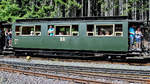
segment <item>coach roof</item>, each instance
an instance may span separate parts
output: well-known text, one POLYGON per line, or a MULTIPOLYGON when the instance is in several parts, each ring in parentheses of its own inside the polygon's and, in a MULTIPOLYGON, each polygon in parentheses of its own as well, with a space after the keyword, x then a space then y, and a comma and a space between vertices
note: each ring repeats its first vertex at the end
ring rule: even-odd
POLYGON ((106 16, 102 17, 77 17, 63 18, 36 18, 22 19, 17 19, 16 22, 31 22, 44 21, 68 21, 81 20, 127 20, 128 18, 128 16, 106 16))

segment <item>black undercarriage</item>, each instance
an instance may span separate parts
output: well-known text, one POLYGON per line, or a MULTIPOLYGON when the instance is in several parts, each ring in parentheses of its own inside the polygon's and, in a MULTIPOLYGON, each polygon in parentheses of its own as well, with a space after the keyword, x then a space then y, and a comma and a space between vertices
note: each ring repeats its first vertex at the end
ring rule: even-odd
POLYGON ((111 58, 109 57, 113 58, 117 58, 115 57, 121 58, 132 57, 136 56, 140 57, 144 56, 149 55, 149 53, 145 51, 136 51, 120 52, 116 52, 112 51, 114 52, 110 51, 109 52, 107 51, 108 52, 100 51, 87 51, 83 50, 85 51, 81 50, 83 51, 79 50, 62 50, 46 49, 39 49, 23 48, 14 48, 14 50, 13 50, 15 55, 24 55, 29 56, 27 55, 32 56, 40 56, 38 55, 43 56, 54 56, 69 57, 86 57, 84 58, 89 57, 102 57, 111 58))

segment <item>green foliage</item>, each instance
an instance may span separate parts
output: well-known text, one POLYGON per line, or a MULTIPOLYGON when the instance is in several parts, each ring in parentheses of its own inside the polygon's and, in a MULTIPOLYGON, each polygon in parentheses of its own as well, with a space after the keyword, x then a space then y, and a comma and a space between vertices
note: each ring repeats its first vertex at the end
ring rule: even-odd
MULTIPOLYGON (((70 17, 72 13, 73 14, 75 10, 81 9, 84 5, 82 4, 86 4, 88 3, 81 3, 82 1, 78 0, 0 0, 0 20, 2 21, 6 20, 7 21, 13 22, 17 19, 22 18, 20 19, 29 18, 44 18, 51 17, 49 18, 58 17, 70 17)), ((94 12, 99 11, 99 13, 102 13, 110 11, 114 9, 114 8, 118 9, 119 7, 123 7, 123 14, 121 15, 125 15, 129 13, 135 9, 136 7, 136 11, 144 12, 148 10, 149 10, 149 2, 146 2, 150 0, 128 0, 128 2, 123 4, 123 5, 118 4, 119 1, 122 1, 120 0, 93 0, 94 5, 91 12, 94 12)), ((88 10, 83 8, 82 13, 85 12, 84 10, 88 10)), ((88 0, 83 0, 83 1, 87 1, 88 0)), ((97 13, 93 14, 95 15, 96 14, 97 16, 97 13)), ((127 0, 122 0, 124 1, 126 1, 127 0)), ((84 14, 80 14, 82 15, 84 14)), ((92 0, 91 1, 92 3, 92 0)))
POLYGON ((65 8, 66 13, 66 17, 69 17, 69 14, 70 10, 76 7, 77 7, 79 10, 82 6, 74 0, 67 0, 65 4, 64 3, 66 10, 65 8))
POLYGON ((66 31, 65 30, 64 26, 63 28, 60 28, 61 33, 62 32, 66 31))
POLYGON ((51 17, 51 18, 54 17, 62 17, 62 12, 63 12, 61 7, 64 6, 65 6, 65 11, 64 11, 66 15, 67 16, 69 12, 69 9, 70 11, 73 7, 80 8, 81 8, 81 5, 76 2, 76 0, 66 0, 66 2, 63 0, 1 0, 0 3, 0 20, 2 21, 6 20, 7 21, 13 22, 17 19, 22 18, 20 19, 27 18, 36 18, 51 17))
POLYGON ((7 21, 14 21, 19 18, 20 14, 19 16, 19 11, 20 9, 17 4, 12 3, 11 0, 2 0, 0 3, 0 20, 2 21, 6 20, 7 21))
MULTIPOLYGON (((65 9, 65 16, 68 17, 69 17, 70 10, 72 10, 74 8, 81 9, 83 7, 75 0, 65 0, 67 1, 61 0, 55 0, 55 5, 58 6, 62 7, 62 5, 65 9)), ((60 11, 57 7, 55 12, 56 14, 61 11, 63 10, 61 9, 60 11)))
MULTIPOLYGON (((122 5, 123 7, 124 11, 123 9, 123 14, 128 14, 130 12, 136 8, 136 11, 142 11, 143 12, 149 10, 149 2, 146 0, 128 0, 128 2, 127 3, 123 3, 123 5, 121 3, 121 7, 122 5)), ((120 5, 118 2, 122 0, 98 0, 98 4, 100 4, 99 7, 100 5, 101 9, 103 12, 107 12, 115 8, 118 8, 120 5), (108 2, 112 1, 111 2, 111 3, 108 2)), ((125 15, 121 15, 123 16, 125 15)))

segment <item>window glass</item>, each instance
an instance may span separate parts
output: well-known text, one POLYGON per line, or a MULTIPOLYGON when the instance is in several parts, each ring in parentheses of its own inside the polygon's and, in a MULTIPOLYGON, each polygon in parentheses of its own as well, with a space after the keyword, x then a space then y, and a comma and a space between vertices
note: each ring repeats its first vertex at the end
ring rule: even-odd
POLYGON ((96 26, 96 36, 104 36, 105 34, 105 33, 104 29, 100 26, 96 26))
POLYGON ((101 36, 112 36, 113 34, 113 25, 96 25, 96 35, 101 36))
POLYGON ((72 36, 79 36, 79 32, 78 25, 72 25, 72 29, 71 32, 72 36))
POLYGON ((98 25, 94 24, 88 24, 87 27, 87 36, 123 36, 123 25, 121 24, 96 24, 98 25))
POLYGON ((21 34, 21 26, 16 26, 15 30, 16 36, 22 35, 21 34))
POLYGON ((123 36, 123 30, 122 27, 123 29, 122 24, 115 24, 115 36, 123 36))
POLYGON ((64 35, 68 36, 71 35, 70 26, 56 26, 56 30, 55 34, 58 35, 64 35))
POLYGON ((41 26, 40 25, 36 25, 35 28, 35 35, 37 36, 41 36, 41 26))
POLYGON ((15 30, 16 34, 16 36, 22 36, 20 35, 25 36, 41 36, 41 26, 40 25, 36 25, 34 26, 16 26, 15 30))
POLYGON ((16 26, 15 32, 16 30, 16 32, 20 32, 20 26, 16 26))
POLYGON ((94 25, 87 25, 87 36, 94 36, 94 25))
POLYGON ((34 26, 23 26, 22 29, 22 35, 29 35, 33 36, 34 34, 34 26))

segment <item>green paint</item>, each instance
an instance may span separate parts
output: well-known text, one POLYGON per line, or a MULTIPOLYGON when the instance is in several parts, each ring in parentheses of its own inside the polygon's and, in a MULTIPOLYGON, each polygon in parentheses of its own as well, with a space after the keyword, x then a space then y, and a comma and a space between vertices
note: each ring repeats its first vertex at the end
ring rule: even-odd
POLYGON ((48 49, 57 49, 74 50, 82 50, 107 51, 128 51, 128 21, 86 21, 73 21, 69 22, 65 21, 60 23, 61 22, 54 21, 56 22, 29 22, 17 23, 13 24, 13 31, 15 31, 15 25, 41 25, 41 29, 42 33, 41 36, 14 36, 15 34, 15 32, 13 32, 13 46, 17 48, 31 48, 48 49), (86 25, 89 24, 123 24, 123 35, 122 37, 110 36, 106 37, 88 36, 86 34, 86 25), (48 25, 65 25, 63 24, 67 25, 78 24, 79 26, 79 36, 54 36, 52 37, 48 36, 47 31, 48 25), (14 40, 17 39, 16 44, 15 44, 14 40))

